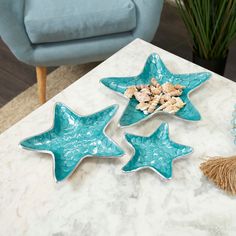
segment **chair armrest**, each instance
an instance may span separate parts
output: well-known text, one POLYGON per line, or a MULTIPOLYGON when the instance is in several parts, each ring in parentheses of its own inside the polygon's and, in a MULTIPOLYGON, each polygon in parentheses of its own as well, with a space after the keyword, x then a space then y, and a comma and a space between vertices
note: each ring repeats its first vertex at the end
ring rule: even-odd
POLYGON ((0 0, 0 34, 2 38, 7 45, 17 58, 22 61, 27 63, 31 61, 32 53, 32 46, 29 40, 25 30, 24 23, 24 4, 25 0, 0 0))
POLYGON ((162 9, 163 5, 163 0, 133 0, 136 6, 137 22, 137 26, 135 30, 133 32, 133 37, 137 38, 141 38, 146 41, 151 42, 155 34, 159 24, 162 9))

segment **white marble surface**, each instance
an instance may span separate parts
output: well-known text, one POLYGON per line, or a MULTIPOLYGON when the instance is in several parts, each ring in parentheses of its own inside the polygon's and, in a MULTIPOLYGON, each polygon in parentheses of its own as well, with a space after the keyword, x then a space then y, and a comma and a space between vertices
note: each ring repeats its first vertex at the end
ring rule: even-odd
POLYGON ((124 129, 117 128, 117 122, 127 102, 128 101, 99 84, 101 78, 111 76, 128 76, 139 74, 149 54, 153 52, 158 53, 171 71, 175 73, 195 72, 204 71, 204 69, 154 46, 140 40, 136 40, 117 53, 41 107, 12 127, 0 136, 0 235, 52 235, 56 236, 69 235, 129 235, 146 235, 170 236, 184 235, 199 236, 236 235, 236 199, 227 195, 205 179, 199 169, 199 165, 205 156, 223 155, 229 156, 236 153, 236 148, 233 144, 233 139, 230 133, 230 122, 234 104, 236 100, 236 84, 213 73, 212 79, 190 95, 192 101, 201 113, 203 119, 196 123, 187 122, 167 115, 158 115, 145 122, 130 128, 124 129), (20 149, 17 145, 21 139, 38 133, 47 129, 51 126, 53 115, 53 108, 56 101, 62 102, 81 114, 89 114, 115 103, 119 104, 120 108, 113 121, 107 129, 107 133, 124 148, 127 153, 124 157, 116 160, 105 159, 101 160, 90 158, 84 160, 75 173, 64 183, 55 184, 52 173, 52 158, 47 154, 36 153, 20 149), (149 135, 162 121, 167 121, 170 126, 171 138, 177 142, 192 146, 195 150, 193 154, 174 163, 172 181, 164 182, 152 170, 145 170, 128 174, 122 173, 121 168, 131 157, 131 150, 123 139, 123 132, 129 132, 141 135, 149 135))

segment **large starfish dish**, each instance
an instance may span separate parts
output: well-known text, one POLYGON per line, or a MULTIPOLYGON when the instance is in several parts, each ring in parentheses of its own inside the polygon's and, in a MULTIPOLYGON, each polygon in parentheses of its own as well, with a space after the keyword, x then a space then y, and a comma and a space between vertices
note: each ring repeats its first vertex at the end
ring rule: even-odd
POLYGON ((49 153, 53 156, 53 170, 56 181, 61 181, 69 177, 79 164, 84 158, 94 156, 98 158, 103 157, 117 157, 124 154, 123 150, 119 147, 105 134, 105 130, 110 121, 115 114, 118 108, 118 105, 114 105, 91 115, 83 116, 77 114, 61 103, 56 103, 55 110, 54 123, 51 129, 38 135, 26 139, 21 142, 20 146, 26 149, 32 150, 40 152, 49 153))
POLYGON ((170 140, 169 136, 168 125, 167 123, 162 123, 158 129, 154 133, 147 137, 138 136, 130 134, 126 134, 126 139, 134 149, 134 154, 130 161, 122 168, 124 172, 129 172, 138 170, 144 168, 150 168, 157 172, 161 176, 166 179, 170 179, 172 176, 172 162, 177 159, 181 157, 191 153, 193 149, 191 147, 179 144, 174 142, 170 140))
MULTIPOLYGON (((145 66, 143 70, 139 75, 131 77, 111 77, 102 79, 101 83, 112 90, 122 95, 123 95, 127 88, 134 85, 150 84, 151 78, 154 78, 161 84, 168 82, 175 84, 180 84, 186 86, 180 98, 187 104, 182 108, 174 115, 186 120, 197 121, 202 118, 197 110, 192 104, 189 99, 189 93, 201 85, 211 77, 211 73, 207 72, 198 73, 182 74, 174 74, 169 71, 166 67, 163 62, 157 54, 153 53, 148 58, 146 62, 145 66)), ((119 122, 121 126, 129 126, 139 122, 148 118, 152 115, 161 111, 155 112, 151 114, 145 114, 141 111, 136 109, 138 102, 135 98, 131 98, 119 122)))

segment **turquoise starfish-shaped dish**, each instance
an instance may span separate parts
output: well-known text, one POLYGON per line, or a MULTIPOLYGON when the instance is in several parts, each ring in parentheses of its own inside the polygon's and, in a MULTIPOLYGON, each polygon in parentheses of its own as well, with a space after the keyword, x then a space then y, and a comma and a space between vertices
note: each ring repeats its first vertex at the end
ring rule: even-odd
POLYGON ((130 145, 134 148, 134 154, 130 161, 121 169, 126 172, 136 171, 143 168, 150 168, 157 172, 160 176, 166 179, 171 179, 172 175, 172 164, 173 160, 179 159, 181 157, 191 153, 193 150, 191 147, 175 143, 175 142, 171 141, 169 137, 168 124, 163 122, 158 129, 154 133, 147 137, 133 135, 131 134, 126 134, 126 139, 130 145))
POLYGON ((98 158, 103 157, 118 157, 124 154, 124 151, 111 140, 105 133, 105 129, 115 114, 118 108, 118 105, 114 105, 91 115, 83 116, 77 114, 61 103, 56 103, 55 110, 54 123, 51 129, 43 133, 26 139, 21 142, 20 146, 26 149, 40 152, 49 153, 53 156, 53 162, 54 174, 56 181, 61 181, 69 177, 84 158, 94 156, 98 158))
MULTIPOLYGON (((187 104, 182 108, 174 115, 186 120, 197 121, 202 118, 197 110, 192 104, 189 99, 189 93, 198 87, 210 78, 211 73, 207 72, 187 74, 174 74, 169 71, 166 67, 163 62, 157 54, 153 53, 149 57, 146 62, 145 66, 143 70, 139 75, 131 77, 111 77, 102 79, 101 83, 112 90, 122 95, 123 95, 127 88, 134 85, 139 85, 143 84, 147 85, 150 84, 151 78, 154 78, 161 84, 168 82, 175 84, 180 84, 186 86, 180 98, 187 104)), ((119 122, 121 126, 129 126, 144 120, 148 118, 152 115, 156 113, 163 112, 161 111, 155 112, 151 114, 145 114, 141 111, 136 109, 137 101, 135 98, 131 98, 119 122)))

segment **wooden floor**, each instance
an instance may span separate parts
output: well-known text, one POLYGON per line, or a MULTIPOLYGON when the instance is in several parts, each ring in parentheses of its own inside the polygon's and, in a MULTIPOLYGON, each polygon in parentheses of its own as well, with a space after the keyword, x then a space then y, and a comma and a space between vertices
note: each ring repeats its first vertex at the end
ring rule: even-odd
MULTIPOLYGON (((36 82, 35 76, 35 72, 34 67, 29 66, 20 62, 14 57, 10 51, 6 46, 0 39, 0 107, 5 104, 20 93, 32 85, 36 82)), ((188 42, 188 35, 185 29, 185 27, 180 17, 179 17, 175 7, 165 3, 162 14, 159 28, 155 37, 152 43, 164 49, 189 60, 191 60, 192 55, 191 52, 191 48, 188 42)), ((226 68, 225 77, 229 78, 236 81, 235 74, 236 76, 236 41, 231 47, 226 68)), ((56 68, 51 68, 50 71, 51 71, 56 68)))

